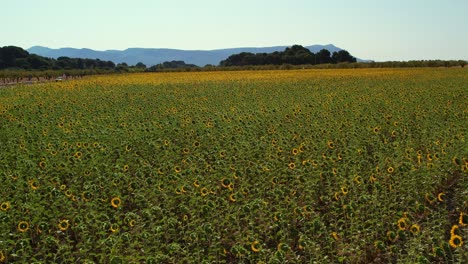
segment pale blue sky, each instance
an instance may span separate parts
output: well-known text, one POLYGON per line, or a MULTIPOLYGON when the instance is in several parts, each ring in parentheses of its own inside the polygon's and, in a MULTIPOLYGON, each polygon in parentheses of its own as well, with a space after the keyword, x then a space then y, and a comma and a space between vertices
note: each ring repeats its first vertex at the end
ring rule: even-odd
POLYGON ((194 49, 205 50, 238 47, 258 47, 299 44, 306 45, 331 43, 347 50, 353 55, 360 58, 378 60, 447 59, 468 59, 468 0, 271 0, 237 0, 233 1, 211 0, 10 0, 1 0, 0 33, 0 46, 14 45, 26 48, 36 45, 58 48, 62 47, 89 48, 98 50, 115 49, 124 49, 132 47, 194 49))

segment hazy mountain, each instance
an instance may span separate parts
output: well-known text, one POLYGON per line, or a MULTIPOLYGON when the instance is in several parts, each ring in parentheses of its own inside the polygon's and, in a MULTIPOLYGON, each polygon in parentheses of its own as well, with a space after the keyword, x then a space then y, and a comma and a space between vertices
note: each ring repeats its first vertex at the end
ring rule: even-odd
MULTIPOLYGON (((218 65, 220 61, 229 57, 230 55, 242 52, 261 53, 270 53, 276 51, 283 51, 288 46, 280 46, 256 48, 252 47, 209 50, 186 50, 155 48, 130 48, 122 51, 118 50, 112 50, 98 51, 90 49, 85 49, 65 48, 55 49, 39 46, 35 46, 28 49, 27 52, 50 58, 57 58, 63 56, 73 58, 86 58, 97 59, 119 63, 125 62, 129 65, 134 65, 141 62, 149 66, 155 65, 167 61, 183 61, 190 64, 194 64, 199 66, 203 66, 207 64, 218 65)), ((316 45, 306 46, 310 51, 315 53, 323 49, 327 49, 332 53, 341 49, 331 44, 326 45, 316 45)))

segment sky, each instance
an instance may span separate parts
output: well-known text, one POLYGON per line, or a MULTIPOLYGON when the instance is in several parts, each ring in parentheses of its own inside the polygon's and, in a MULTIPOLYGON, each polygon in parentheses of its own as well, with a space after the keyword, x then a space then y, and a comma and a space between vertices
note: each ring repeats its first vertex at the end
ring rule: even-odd
POLYGON ((241 47, 257 47, 324 44, 332 44, 348 51, 355 57, 377 61, 437 59, 468 59, 468 0, 236 0, 232 1, 212 0, 1 0, 0 31, 0 46, 14 45, 25 49, 38 45, 54 48, 68 47, 101 50, 135 48, 168 48, 194 50, 206 50, 241 47))

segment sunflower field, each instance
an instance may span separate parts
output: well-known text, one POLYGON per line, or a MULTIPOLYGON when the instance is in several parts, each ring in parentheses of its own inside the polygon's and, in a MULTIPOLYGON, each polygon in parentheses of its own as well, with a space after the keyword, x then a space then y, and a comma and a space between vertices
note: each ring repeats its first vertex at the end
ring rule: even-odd
POLYGON ((162 73, 144 73, 85 77, 80 80, 4 88, 0 89, 0 263, 336 263, 467 263, 468 217, 468 144, 466 137, 468 126, 468 70, 464 69, 365 69, 162 73))

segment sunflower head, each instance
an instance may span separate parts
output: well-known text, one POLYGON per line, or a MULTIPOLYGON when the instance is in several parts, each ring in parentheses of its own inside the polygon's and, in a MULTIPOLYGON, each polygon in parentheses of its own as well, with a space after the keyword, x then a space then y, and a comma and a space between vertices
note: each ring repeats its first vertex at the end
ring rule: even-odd
POLYGON ((388 231, 387 233, 387 237, 390 242, 394 242, 396 241, 398 237, 396 233, 392 231, 388 231))
POLYGON ((118 224, 114 223, 112 225, 111 223, 109 230, 114 233, 119 231, 119 229, 120 229, 118 224))
POLYGON ((417 224, 413 224, 410 228, 410 232, 414 235, 415 235, 420 232, 420 226, 417 224))
POLYGON ((463 240, 461 236, 457 235, 452 235, 449 241, 450 246, 453 248, 457 248, 462 246, 463 244, 463 240))
POLYGON ((4 211, 8 211, 11 207, 10 202, 3 202, 2 204, 1 202, 0 209, 0 210, 4 211))
POLYGON ((459 224, 463 227, 467 225, 468 225, 468 215, 462 212, 461 211, 459 218, 459 224))
POLYGON ((335 240, 339 240, 340 239, 337 232, 332 232, 332 236, 334 239, 335 240))
POLYGON ((439 202, 443 202, 444 200, 445 194, 446 193, 442 192, 438 194, 437 198, 439 202))
POLYGON ((260 244, 258 240, 256 240, 252 242, 251 245, 251 250, 254 252, 258 252, 262 249, 261 248, 260 244))
POLYGON ((348 194, 349 190, 346 186, 342 187, 341 186, 341 191, 343 195, 344 195, 348 194))
POLYGON ((21 221, 19 222, 17 227, 18 231, 23 233, 29 230, 29 223, 26 221, 21 221))
POLYGON ((374 244, 375 248, 380 251, 384 251, 385 249, 385 245, 382 241, 378 240, 380 241, 375 241, 374 244))
POLYGON ((58 225, 58 227, 61 231, 65 231, 69 228, 70 224, 69 225, 69 220, 63 219, 65 220, 61 220, 58 225))
POLYGON ((397 223, 399 231, 400 230, 406 230, 407 226, 408 228, 407 218, 403 217, 404 218, 400 218, 397 223))
POLYGON ((111 199, 111 203, 112 207, 116 208, 120 207, 122 202, 120 198, 121 197, 115 197, 111 199))
POLYGON ((451 236, 459 235, 458 234, 459 230, 459 226, 457 225, 453 225, 450 231, 451 236))

